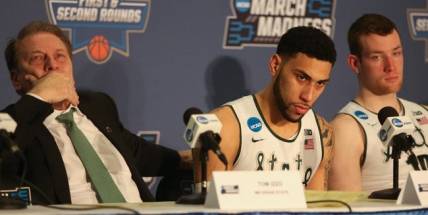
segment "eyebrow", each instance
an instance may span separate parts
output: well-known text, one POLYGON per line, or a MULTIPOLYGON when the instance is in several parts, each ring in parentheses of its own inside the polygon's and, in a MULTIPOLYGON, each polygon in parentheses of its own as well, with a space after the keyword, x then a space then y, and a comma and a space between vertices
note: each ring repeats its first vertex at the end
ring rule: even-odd
POLYGON ((401 44, 400 46, 398 46, 394 48, 393 47, 393 51, 395 51, 399 49, 403 49, 402 48, 401 44))
MULTIPOLYGON (((297 73, 303 75, 307 78, 311 80, 312 80, 314 79, 303 70, 296 68, 295 71, 297 73)), ((315 81, 318 83, 326 83, 330 81, 330 78, 326 79, 315 81)))
POLYGON ((37 53, 35 54, 41 53, 45 53, 39 50, 34 50, 30 52, 30 54, 34 54, 37 53))
MULTIPOLYGON (((373 51, 371 52, 367 53, 369 54, 380 54, 385 52, 383 51, 373 51)), ((401 45, 398 46, 392 49, 392 51, 396 51, 403 48, 402 47, 401 45)))

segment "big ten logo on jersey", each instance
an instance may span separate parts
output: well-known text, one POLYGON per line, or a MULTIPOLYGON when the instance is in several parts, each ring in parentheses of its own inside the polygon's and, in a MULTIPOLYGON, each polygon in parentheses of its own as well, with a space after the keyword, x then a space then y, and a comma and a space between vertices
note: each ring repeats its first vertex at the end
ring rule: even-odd
POLYGON ((299 26, 311 26, 321 30, 333 38, 335 22, 335 6, 336 0, 229 0, 233 14, 226 19, 223 48, 228 48, 241 49, 245 46, 274 47, 279 41, 281 36, 291 28, 299 26))
POLYGON ((99 64, 107 62, 111 57, 113 52, 119 53, 123 56, 128 57, 130 44, 129 33, 143 33, 147 25, 150 8, 150 0, 56 0, 45 0, 48 15, 50 22, 58 26, 69 33, 72 44, 73 55, 85 50, 88 57, 92 62, 99 64))

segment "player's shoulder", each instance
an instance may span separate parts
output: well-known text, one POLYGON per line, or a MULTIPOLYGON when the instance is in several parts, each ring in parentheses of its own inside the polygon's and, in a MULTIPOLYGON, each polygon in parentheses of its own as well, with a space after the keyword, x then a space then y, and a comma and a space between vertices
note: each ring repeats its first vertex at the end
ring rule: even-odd
POLYGON ((226 116, 230 115, 234 113, 233 108, 229 105, 222 105, 224 106, 220 106, 210 111, 210 113, 211 113, 222 116, 226 116))
POLYGON ((226 123, 233 123, 237 122, 237 118, 235 113, 233 109, 230 105, 225 105, 216 108, 209 112, 216 115, 220 120, 223 124, 226 123))
POLYGON ((357 121, 354 117, 349 114, 345 113, 339 113, 334 116, 334 118, 330 121, 330 125, 334 128, 351 127, 359 126, 357 121))
POLYGON ((330 123, 322 116, 318 114, 315 114, 318 124, 320 128, 320 130, 326 130, 324 129, 331 130, 332 130, 332 127, 330 123))

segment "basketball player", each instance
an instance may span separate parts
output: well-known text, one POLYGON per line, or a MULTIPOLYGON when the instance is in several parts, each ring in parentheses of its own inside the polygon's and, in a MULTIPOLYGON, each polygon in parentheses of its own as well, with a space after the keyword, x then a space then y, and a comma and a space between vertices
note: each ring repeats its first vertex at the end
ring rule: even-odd
POLYGON ((427 170, 428 164, 428 146, 425 141, 428 137, 428 112, 426 107, 397 97, 398 92, 402 86, 403 74, 403 52, 399 32, 394 23, 385 16, 377 14, 366 14, 357 19, 351 26, 348 32, 348 43, 350 50, 348 58, 348 64, 358 79, 359 89, 356 98, 341 109, 332 122, 335 132, 335 155, 332 165, 331 176, 329 182, 329 189, 353 191, 364 191, 371 192, 377 190, 392 188, 392 164, 391 153, 382 143, 378 135, 381 125, 378 120, 377 114, 384 106, 390 106, 397 110, 400 114, 411 118, 416 126, 416 130, 412 135, 416 142, 416 146, 413 150, 414 154, 408 154, 402 153, 399 166, 399 183, 401 188, 410 170, 427 170))
MULTIPOLYGON (((228 170, 234 170, 282 171, 293 170, 300 171, 302 182, 310 189, 326 189, 329 164, 331 157, 332 144, 330 127, 324 119, 313 112, 312 106, 324 90, 329 79, 331 71, 336 59, 336 51, 332 40, 325 34, 319 30, 311 27, 297 27, 290 30, 282 36, 277 48, 276 54, 272 55, 268 63, 268 70, 271 77, 270 83, 262 90, 253 95, 246 96, 221 106, 213 111, 218 117, 223 125, 220 135, 221 139, 220 146, 228 161, 228 170)), ((214 154, 210 154, 208 164, 208 177, 211 178, 211 172, 217 170, 224 170, 223 164, 214 154)))
MULTIPOLYGON (((13 86, 21 96, 18 101, 3 110, 11 115, 18 125, 15 132, 14 139, 25 156, 27 163, 25 178, 25 185, 30 186, 33 204, 92 204, 102 202, 131 202, 154 201, 141 176, 172 175, 182 163, 190 161, 189 152, 182 152, 182 159, 176 151, 154 144, 150 144, 125 129, 119 119, 114 101, 106 94, 95 92, 76 92, 73 74, 71 47, 70 41, 57 26, 43 22, 32 22, 21 29, 16 39, 12 39, 8 44, 5 51, 6 60, 13 86), (88 152, 93 152, 87 157, 88 152)), ((2 176, 9 181, 19 178, 24 174, 24 162, 12 159, 3 159, 2 176)))

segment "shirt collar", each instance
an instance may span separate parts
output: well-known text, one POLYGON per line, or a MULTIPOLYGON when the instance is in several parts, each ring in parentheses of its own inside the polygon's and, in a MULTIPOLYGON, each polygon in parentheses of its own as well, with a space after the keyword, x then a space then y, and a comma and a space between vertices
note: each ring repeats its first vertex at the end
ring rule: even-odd
POLYGON ((54 111, 44 120, 44 124, 46 125, 50 125, 57 122, 56 117, 64 113, 69 112, 73 107, 75 110, 75 114, 77 114, 81 116, 85 116, 84 115, 77 106, 70 105, 67 109, 63 110, 58 110, 54 109, 54 111))

